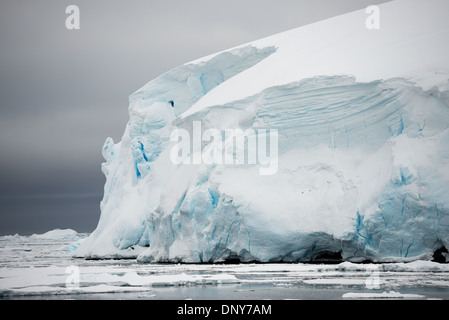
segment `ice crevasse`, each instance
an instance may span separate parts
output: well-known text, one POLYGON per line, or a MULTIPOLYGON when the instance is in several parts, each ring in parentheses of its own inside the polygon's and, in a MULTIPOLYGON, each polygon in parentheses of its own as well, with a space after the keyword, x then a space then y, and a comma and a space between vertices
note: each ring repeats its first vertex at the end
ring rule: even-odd
MULTIPOLYGON (((316 261, 325 256, 355 262, 367 260, 378 262, 431 259, 435 251, 449 245, 449 40, 449 5, 446 0, 397 0, 380 5, 381 28, 374 31, 365 27, 366 11, 360 10, 298 28, 196 60, 171 70, 150 82, 130 96, 129 120, 120 143, 108 138, 103 148, 104 161, 102 168, 106 178, 99 222, 96 229, 75 252, 77 256, 89 258, 136 258, 142 262, 180 262, 191 263, 237 261, 286 262, 316 261), (169 139, 174 130, 181 129, 193 134, 194 122, 201 122, 201 130, 254 129, 276 129, 278 133, 277 173, 269 175, 260 175, 261 164, 174 164, 170 157, 176 142, 169 139)), ((208 141, 203 141, 202 153, 207 151, 208 141)))

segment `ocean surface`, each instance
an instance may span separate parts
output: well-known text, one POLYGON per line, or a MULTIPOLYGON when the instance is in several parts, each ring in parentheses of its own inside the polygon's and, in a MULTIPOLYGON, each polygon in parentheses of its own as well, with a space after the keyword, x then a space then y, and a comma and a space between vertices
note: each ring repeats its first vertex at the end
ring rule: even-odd
POLYGON ((338 264, 156 264, 141 264, 134 259, 124 260, 86 260, 73 257, 73 252, 79 244, 89 234, 79 234, 75 232, 55 232, 42 235, 22 236, 0 236, 0 299, 83 299, 100 300, 104 299, 157 300, 286 300, 294 299, 309 300, 374 299, 414 299, 419 300, 436 299, 449 300, 449 265, 426 261, 418 261, 406 263, 358 264, 346 262, 338 264))

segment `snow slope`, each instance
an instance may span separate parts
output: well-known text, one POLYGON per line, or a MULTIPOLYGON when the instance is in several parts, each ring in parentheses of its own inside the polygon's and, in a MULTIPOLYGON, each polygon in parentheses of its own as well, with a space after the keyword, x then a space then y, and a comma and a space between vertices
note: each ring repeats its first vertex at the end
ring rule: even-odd
POLYGON ((365 27, 366 11, 361 10, 279 34, 206 57, 178 67, 150 82, 130 97, 130 118, 121 141, 116 143, 108 137, 102 151, 106 161, 101 167, 107 178, 101 207, 102 214, 96 229, 74 254, 89 258, 135 257, 144 262, 217 262, 232 259, 244 261, 308 261, 335 254, 349 261, 402 261, 432 258, 434 251, 444 246, 449 248, 449 43, 448 3, 444 0, 398 0, 380 5, 381 30, 369 30, 365 27), (215 129, 223 133, 227 129, 277 129, 279 133, 277 171, 272 175, 260 175, 260 164, 229 165, 213 164, 173 164, 169 155, 175 143, 169 139, 175 129, 183 129, 193 134, 193 121, 201 121, 201 130, 215 129))

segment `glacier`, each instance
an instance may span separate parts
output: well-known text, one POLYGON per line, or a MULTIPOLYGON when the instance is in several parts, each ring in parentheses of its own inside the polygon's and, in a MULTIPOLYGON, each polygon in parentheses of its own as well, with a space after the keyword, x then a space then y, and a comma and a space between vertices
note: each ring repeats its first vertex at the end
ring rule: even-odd
MULTIPOLYGON (((215 263, 229 261, 252 262, 309 262, 332 258, 353 262, 397 262, 432 259, 435 251, 449 247, 449 86, 449 22, 446 17, 449 7, 446 0, 397 0, 380 5, 382 28, 378 31, 365 29, 366 12, 361 10, 302 27, 208 56, 175 68, 148 83, 130 96, 129 112, 130 118, 120 143, 108 138, 104 145, 102 170, 106 177, 100 219, 95 230, 74 252, 76 256, 93 259, 116 258, 136 258, 141 262, 215 263), (202 130, 214 129, 223 132, 228 129, 275 129, 279 132, 277 171, 274 175, 260 175, 261 164, 173 164, 169 156, 175 144, 170 138, 174 130, 183 129, 192 134, 194 121, 200 121, 202 130)), ((206 151, 210 142, 203 141, 206 151)))

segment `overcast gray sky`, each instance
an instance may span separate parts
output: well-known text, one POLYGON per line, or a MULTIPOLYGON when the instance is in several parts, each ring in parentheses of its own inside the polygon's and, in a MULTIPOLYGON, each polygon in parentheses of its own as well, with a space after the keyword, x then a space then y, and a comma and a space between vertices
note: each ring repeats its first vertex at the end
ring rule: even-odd
POLYGON ((100 213, 99 204, 102 196, 105 179, 100 169, 102 160, 101 147, 109 135, 119 142, 128 119, 128 96, 149 81, 174 67, 209 54, 293 28, 386 1, 378 0, 174 0, 100 0, 90 1, 38 0, 1 0, 0 6, 0 234, 23 234, 40 233, 56 228, 71 228, 81 232, 90 232, 95 229, 100 213), (81 30, 66 30, 66 7, 72 3, 80 8, 81 30))

